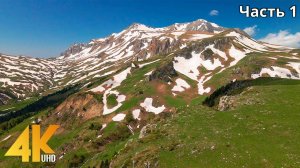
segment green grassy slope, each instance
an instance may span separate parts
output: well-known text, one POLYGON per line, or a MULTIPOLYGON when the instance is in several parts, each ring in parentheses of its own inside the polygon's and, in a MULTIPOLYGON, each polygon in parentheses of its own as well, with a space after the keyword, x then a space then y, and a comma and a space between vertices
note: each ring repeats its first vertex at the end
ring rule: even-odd
POLYGON ((143 139, 133 139, 127 146, 113 161, 113 165, 117 167, 126 166, 132 166, 133 161, 138 168, 145 164, 151 164, 154 168, 157 163, 159 167, 248 167, 300 167, 300 153, 299 149, 300 144, 298 140, 300 137, 299 127, 300 119, 300 81, 286 80, 258 80, 255 85, 244 90, 239 96, 240 105, 235 109, 223 112, 216 111, 204 106, 193 106, 182 109, 169 120, 158 123, 157 129, 154 130, 143 139), (249 106, 245 101, 251 99, 256 101, 249 106))
POLYGON ((38 100, 38 98, 31 98, 26 100, 25 100, 14 103, 9 104, 0 106, 0 114, 5 114, 12 111, 16 111, 21 109, 34 102, 38 100))
MULTIPOLYGON (((299 143, 300 134, 298 130, 300 121, 300 81, 281 79, 270 79, 266 78, 252 81, 251 86, 239 91, 236 95, 238 102, 234 102, 239 105, 234 109, 222 112, 194 103, 190 103, 189 107, 183 104, 180 99, 166 98, 170 104, 178 104, 176 113, 166 119, 156 118, 149 120, 149 124, 158 125, 141 139, 138 138, 138 131, 132 136, 126 127, 127 121, 120 123, 111 122, 102 132, 102 137, 98 138, 100 126, 104 122, 102 117, 95 117, 85 122, 78 127, 74 124, 73 128, 53 137, 49 143, 59 155, 66 149, 70 150, 54 165, 48 165, 55 167, 77 166, 90 167, 103 165, 108 161, 115 167, 133 167, 143 167, 147 164, 153 167, 200 167, 238 167, 298 167, 300 158, 299 143)), ((0 141, 9 135, 13 135, 9 141, 0 142, 0 167, 19 166, 21 163, 19 158, 7 157, 2 156, 25 127, 30 123, 32 119, 27 119, 0 137, 0 141)), ((33 164, 21 164, 24 167, 46 166, 42 164, 31 163, 33 164)), ((34 116, 35 117, 47 115, 47 110, 34 116)))

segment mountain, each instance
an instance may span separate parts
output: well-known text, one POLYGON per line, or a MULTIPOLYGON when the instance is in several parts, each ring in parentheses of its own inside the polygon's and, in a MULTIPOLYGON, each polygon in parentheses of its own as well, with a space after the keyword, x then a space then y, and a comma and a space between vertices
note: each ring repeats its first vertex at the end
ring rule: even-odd
MULTIPOLYGON (((57 64, 51 60, 26 57, 22 56, 17 57, 3 54, 1 54, 0 57, 1 66, 0 69, 0 83, 2 83, 1 90, 9 92, 7 96, 12 98, 14 97, 19 98, 23 98, 27 95, 31 95, 37 93, 40 91, 45 90, 54 85, 53 80, 54 75, 56 72, 58 64, 57 64)), ((6 93, 1 93, 4 94, 6 93)))
POLYGON ((219 33, 225 29, 213 23, 208 22, 202 19, 189 23, 175 24, 167 27, 161 28, 152 28, 142 24, 137 23, 133 24, 123 31, 116 34, 112 34, 110 37, 93 40, 87 44, 76 44, 72 46, 64 52, 62 54, 62 58, 75 59, 82 59, 86 57, 102 55, 100 54, 104 53, 108 55, 113 51, 116 52, 115 57, 117 54, 120 58, 127 57, 136 57, 136 59, 145 59, 157 54, 161 52, 167 52, 165 48, 173 47, 177 47, 184 44, 189 41, 197 40, 202 38, 209 37, 215 33, 219 33))
POLYGON ((13 95, 18 98, 25 98, 32 95, 29 93, 42 93, 46 90, 44 88, 52 89, 61 86, 72 84, 95 77, 99 77, 103 75, 112 74, 115 70, 114 66, 119 62, 127 62, 137 60, 139 61, 148 59, 154 55, 167 53, 179 48, 183 48, 188 42, 193 41, 212 36, 214 32, 218 32, 225 29, 215 24, 203 20, 199 20, 194 22, 181 24, 175 24, 171 26, 163 28, 151 28, 141 24, 133 24, 123 31, 105 38, 93 40, 86 44, 75 44, 65 51, 60 57, 53 59, 41 59, 22 57, 17 57, 1 55, 1 63, 4 65, 1 69, 1 77, 6 79, 1 79, 2 87, 13 95), (17 72, 19 74, 10 74, 11 69, 17 72), (17 65, 14 67, 11 65, 17 65))
MULTIPOLYGON (((247 48, 244 54, 255 50, 259 51, 286 50, 277 46, 257 42, 240 30, 232 30, 232 33, 226 35, 220 32, 230 31, 213 23, 200 19, 196 21, 188 23, 179 23, 163 28, 153 28, 140 24, 133 24, 123 31, 105 38, 97 39, 85 44, 76 44, 67 49, 60 57, 53 59, 42 59, 23 57, 15 57, 2 54, 0 63, 4 65, 1 68, 1 81, 3 84, 1 87, 1 94, 7 97, 26 98, 31 97, 33 92, 35 94, 42 94, 46 92, 60 88, 64 86, 112 74, 117 70, 116 66, 121 63, 146 60, 156 55, 169 53, 179 49, 183 49, 191 42, 209 38, 221 34, 225 36, 231 36, 237 38, 236 40, 247 48)), ((224 53, 221 55, 225 58, 224 53)))
MULTIPOLYGON (((222 153, 226 153, 227 141, 237 143, 226 138, 237 134, 248 130, 247 123, 255 131, 254 122, 259 122, 261 127, 267 127, 269 123, 295 122, 295 118, 280 120, 280 116, 272 116, 271 113, 282 114, 287 107, 294 114, 300 106, 297 98, 291 101, 293 90, 298 93, 300 75, 300 50, 257 41, 238 28, 224 28, 213 23, 201 19, 188 23, 178 23, 162 28, 152 28, 142 24, 133 24, 124 30, 104 38, 92 40, 85 44, 74 44, 57 58, 41 59, 1 55, 0 80, 0 125, 3 142, 0 146, 0 153, 10 145, 9 139, 17 138, 18 129, 38 120, 44 126, 55 123, 61 126, 59 132, 50 143, 55 147, 59 161, 51 167, 64 167, 97 166, 109 164, 113 167, 131 167, 135 164, 139 167, 157 167, 157 163, 164 167, 172 167, 166 158, 170 157, 171 162, 179 158, 183 158, 182 166, 193 156, 186 153, 197 154, 200 165, 206 165, 201 157, 201 152, 213 151, 220 148, 222 153), (224 144, 216 141, 211 133, 219 131, 216 135, 224 144), (258 115, 246 117, 247 109, 258 115), (235 118, 242 118, 244 123, 236 123, 235 118), (287 101, 277 98, 281 94, 287 101), (234 127, 234 130, 226 130, 222 124, 229 129, 234 127), (270 116, 270 120, 264 118, 264 115, 270 116), (204 138, 199 143, 195 139, 204 138), (189 158, 181 157, 180 152, 189 158), (172 153, 173 149, 177 154, 172 153)), ((0 164, 4 166, 15 163, 17 159, 12 159, 0 164)), ((252 135, 249 146, 254 145, 257 135, 252 135)), ((232 149, 230 155, 240 153, 242 157, 247 157, 239 151, 232 149)), ((272 136, 278 136, 273 131, 272 136)), ((246 135, 241 138, 247 139, 246 135)), ((236 159, 231 157, 231 161, 236 159)))

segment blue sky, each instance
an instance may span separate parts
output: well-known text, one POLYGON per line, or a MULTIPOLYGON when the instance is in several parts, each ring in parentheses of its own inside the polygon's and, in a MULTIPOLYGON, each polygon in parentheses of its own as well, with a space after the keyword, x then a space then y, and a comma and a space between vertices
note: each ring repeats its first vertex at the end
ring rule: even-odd
POLYGON ((300 4, 300 0, 202 0, 187 0, 183 1, 173 0, 153 0, 149 1, 135 0, 68 0, 0 0, 0 52, 17 55, 27 55, 37 57, 45 57, 56 56, 72 44, 76 42, 88 42, 90 39, 104 37, 114 32, 118 32, 135 22, 142 23, 154 27, 163 27, 178 22, 188 22, 202 18, 225 27, 237 27, 242 29, 256 25, 254 38, 261 39, 273 32, 276 38, 280 30, 287 30, 284 35, 296 35, 300 27, 300 4), (255 7, 279 7, 288 11, 289 7, 293 4, 298 4, 299 8, 298 14, 299 18, 292 18, 290 14, 283 18, 261 18, 259 19, 247 18, 243 15, 239 14, 239 5, 249 5, 255 7), (213 10, 218 10, 218 15, 212 17, 209 13, 213 10))

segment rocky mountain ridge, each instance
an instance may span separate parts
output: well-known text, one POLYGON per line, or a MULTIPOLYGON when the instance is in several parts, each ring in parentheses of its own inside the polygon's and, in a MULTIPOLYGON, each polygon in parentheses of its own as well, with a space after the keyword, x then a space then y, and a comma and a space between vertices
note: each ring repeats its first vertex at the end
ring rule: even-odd
POLYGON ((42 93, 49 89, 76 83, 85 78, 83 74, 87 74, 86 77, 93 76, 97 76, 96 74, 102 73, 108 75, 115 71, 104 71, 107 69, 114 69, 113 65, 117 62, 125 62, 137 60, 145 60, 155 55, 171 52, 175 48, 186 45, 187 40, 195 40, 203 38, 195 35, 211 36, 212 35, 201 34, 206 32, 211 33, 215 31, 220 31, 225 29, 215 24, 202 20, 198 20, 190 23, 176 24, 163 28, 151 28, 141 24, 133 24, 126 29, 119 33, 115 33, 108 37, 94 40, 86 44, 75 44, 62 53, 60 57, 52 59, 42 59, 26 57, 18 57, 2 54, 0 58, 2 66, 0 74, 2 86, 1 87, 1 94, 7 97, 25 98, 37 93, 42 93), (196 36, 192 38, 188 37, 183 38, 178 37, 184 34, 190 36, 196 36), (196 33, 195 32, 187 33, 189 31, 200 31, 196 33), (10 93, 11 97, 3 92, 10 93), (105 64, 110 65, 104 67, 105 64))
MULTIPOLYGON (((134 62, 144 62, 153 57, 159 55, 167 55, 175 52, 182 53, 187 60, 192 57, 193 53, 183 54, 190 51, 186 49, 188 45, 192 45, 188 48, 197 48, 196 53, 200 53, 202 59, 195 62, 202 61, 203 63, 194 66, 203 66, 210 71, 219 67, 227 67, 222 62, 228 60, 228 56, 234 58, 235 62, 227 63, 230 67, 234 65, 248 53, 253 52, 287 52, 292 49, 259 42, 252 39, 243 31, 236 29, 227 29, 204 20, 200 19, 196 21, 188 23, 177 23, 167 27, 161 28, 153 28, 140 24, 133 24, 119 33, 115 33, 105 38, 96 39, 86 44, 75 44, 68 49, 59 57, 52 59, 43 59, 24 57, 16 57, 2 54, 0 57, 1 64, 0 71, 1 96, 2 94, 1 102, 7 102, 9 98, 13 98, 22 99, 38 95, 39 94, 44 95, 52 91, 81 82, 88 84, 91 80, 104 77, 113 74, 124 65, 134 62), (201 46, 196 46, 198 42, 202 42, 201 46), (233 47, 229 48, 233 43, 233 47)), ((184 62, 177 64, 181 57, 175 57, 174 67, 179 72, 189 76, 190 71, 194 71, 189 68, 194 62, 186 62, 188 67, 180 70, 180 66, 184 66, 184 62)), ((203 77, 202 82, 210 78, 209 76, 203 77)), ((193 76, 192 80, 200 80, 193 76)), ((201 93, 207 93, 207 91, 198 91, 201 93)), ((195 75, 200 72, 195 72, 195 75)), ((224 68, 220 69, 221 72, 224 68)))

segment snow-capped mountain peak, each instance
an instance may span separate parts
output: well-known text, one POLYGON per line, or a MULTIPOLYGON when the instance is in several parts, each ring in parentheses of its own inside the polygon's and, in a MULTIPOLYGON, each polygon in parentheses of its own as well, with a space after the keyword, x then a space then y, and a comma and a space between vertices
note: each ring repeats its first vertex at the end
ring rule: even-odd
POLYGON ((210 22, 207 21, 202 19, 198 19, 198 20, 192 22, 184 23, 175 23, 175 24, 168 27, 167 28, 172 31, 176 30, 177 31, 200 31, 214 33, 219 33, 225 30, 226 29, 214 23, 210 22))
POLYGON ((226 29, 216 24, 200 19, 195 21, 186 23, 177 23, 170 26, 165 27, 161 28, 153 28, 139 23, 135 23, 131 25, 126 29, 118 33, 114 33, 106 38, 102 38, 95 40, 93 40, 87 44, 73 45, 63 53, 61 58, 76 60, 92 56, 96 56, 100 54, 106 54, 113 53, 110 51, 115 51, 119 50, 121 51, 116 53, 122 53, 122 51, 124 56, 129 51, 128 48, 131 46, 136 50, 131 52, 131 55, 136 55, 138 52, 142 60, 154 54, 157 54, 157 52, 150 51, 154 44, 152 44, 161 41, 169 40, 170 45, 179 43, 183 43, 177 41, 185 41, 198 40, 202 38, 210 37, 212 35, 207 35, 208 32, 213 34, 220 33, 226 29), (179 39, 184 35, 185 39, 179 39), (124 51, 127 47, 127 52, 124 51))
MULTIPOLYGON (((11 93, 17 97, 27 97, 28 89, 33 90, 41 94, 45 88, 55 89, 61 86, 65 86, 87 81, 92 79, 109 75, 115 73, 120 66, 129 63, 134 62, 145 61, 157 55, 164 55, 176 52, 178 50, 183 50, 193 44, 197 45, 199 41, 204 43, 198 48, 197 53, 202 52, 203 48, 208 53, 214 53, 221 56, 226 60, 231 56, 236 59, 232 62, 227 62, 221 65, 228 65, 233 66, 241 59, 251 52, 266 52, 270 51, 275 52, 278 50, 288 51, 290 49, 275 46, 271 46, 257 41, 253 39, 240 29, 227 29, 205 20, 200 19, 193 22, 185 23, 177 23, 167 27, 159 28, 154 28, 141 24, 134 23, 126 29, 120 32, 107 37, 93 40, 85 44, 77 43, 68 48, 61 56, 55 59, 43 59, 39 60, 33 59, 0 55, 0 62, 4 66, 0 67, 3 76, 1 82, 3 87, 11 86, 11 93), (19 67, 15 72, 11 71, 10 67, 19 67), (35 71, 31 71, 32 67, 36 67, 35 71), (41 74, 40 71, 46 71, 41 74), (214 36, 217 38, 209 38, 214 36)), ((221 64, 221 58, 211 65, 210 60, 203 60, 208 69, 212 69, 221 64)), ((187 68, 191 65, 187 60, 187 68)), ((191 74, 188 70, 187 74, 191 74)))
POLYGON ((127 30, 131 30, 146 31, 154 31, 157 29, 153 28, 152 28, 143 24, 137 23, 135 23, 130 26, 129 27, 127 30))

